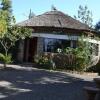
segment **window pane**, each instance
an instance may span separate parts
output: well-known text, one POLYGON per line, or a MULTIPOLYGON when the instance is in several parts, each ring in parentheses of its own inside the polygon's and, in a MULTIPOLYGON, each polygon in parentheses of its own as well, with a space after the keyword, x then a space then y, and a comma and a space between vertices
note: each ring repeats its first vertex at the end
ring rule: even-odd
POLYGON ((67 47, 70 47, 70 43, 72 43, 68 40, 54 39, 45 38, 44 41, 44 52, 57 52, 57 50, 58 48, 63 49, 67 47))

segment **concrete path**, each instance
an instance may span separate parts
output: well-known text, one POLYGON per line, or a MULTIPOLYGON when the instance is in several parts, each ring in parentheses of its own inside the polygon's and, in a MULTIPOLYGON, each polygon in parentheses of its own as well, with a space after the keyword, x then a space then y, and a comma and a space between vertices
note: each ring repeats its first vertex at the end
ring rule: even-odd
POLYGON ((85 98, 85 94, 83 90, 83 87, 86 86, 93 86, 94 84, 92 81, 93 77, 89 77, 85 76, 72 74, 66 73, 56 72, 52 72, 41 70, 36 69, 28 67, 12 66, 13 68, 5 70, 0 70, 0 100, 86 100, 85 98))

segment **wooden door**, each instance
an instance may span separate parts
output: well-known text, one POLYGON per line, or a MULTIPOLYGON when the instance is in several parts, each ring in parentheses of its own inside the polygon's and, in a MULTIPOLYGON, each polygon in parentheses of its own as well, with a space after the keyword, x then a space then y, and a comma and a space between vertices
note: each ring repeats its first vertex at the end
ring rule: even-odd
POLYGON ((29 42, 29 47, 28 58, 28 62, 30 62, 34 61, 34 56, 36 52, 37 48, 37 37, 33 37, 35 38, 31 38, 29 42))
POLYGON ((33 62, 34 60, 34 56, 36 52, 37 48, 37 37, 32 37, 34 38, 25 39, 24 50, 24 60, 23 58, 24 62, 33 62))

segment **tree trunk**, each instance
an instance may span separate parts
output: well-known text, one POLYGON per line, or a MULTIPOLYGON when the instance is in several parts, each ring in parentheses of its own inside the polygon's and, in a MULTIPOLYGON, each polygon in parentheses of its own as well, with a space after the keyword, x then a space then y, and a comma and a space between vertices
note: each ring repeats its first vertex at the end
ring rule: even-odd
POLYGON ((6 69, 7 65, 4 61, 4 69, 6 69))
POLYGON ((5 50, 5 54, 4 57, 5 55, 4 64, 4 69, 8 68, 7 67, 7 65, 6 58, 8 54, 8 50, 6 48, 5 50))

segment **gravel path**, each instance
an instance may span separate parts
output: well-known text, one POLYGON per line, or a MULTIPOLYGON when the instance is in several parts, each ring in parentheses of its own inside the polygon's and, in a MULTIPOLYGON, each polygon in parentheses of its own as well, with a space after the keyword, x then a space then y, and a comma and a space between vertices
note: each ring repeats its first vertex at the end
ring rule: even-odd
POLYGON ((75 74, 64 73, 58 72, 52 72, 41 70, 36 69, 28 67, 12 66, 13 68, 14 69, 0 70, 0 100, 86 100, 85 97, 85 92, 84 94, 83 87, 86 86, 93 86, 94 84, 92 81, 93 77, 89 77, 75 74))

